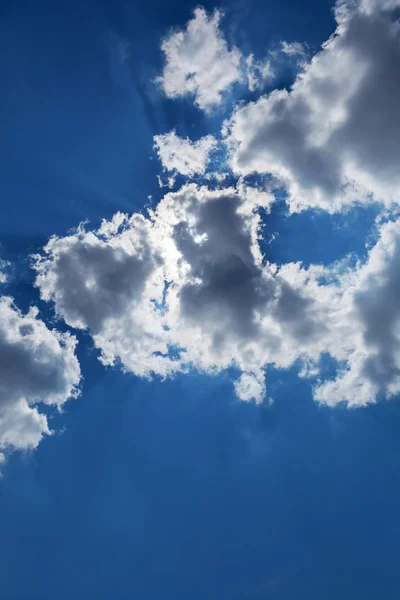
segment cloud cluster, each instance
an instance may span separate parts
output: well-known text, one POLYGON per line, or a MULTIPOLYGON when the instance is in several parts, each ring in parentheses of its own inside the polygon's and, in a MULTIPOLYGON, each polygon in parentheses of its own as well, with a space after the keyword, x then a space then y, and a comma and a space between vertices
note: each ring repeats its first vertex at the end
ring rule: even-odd
POLYGON ((37 309, 32 308, 25 316, 16 308, 11 298, 2 295, 0 302, 0 450, 11 449, 29 449, 37 446, 44 434, 51 434, 46 416, 39 411, 40 403, 61 408, 68 398, 77 396, 80 377, 80 368, 75 353, 76 340, 73 336, 48 329, 43 321, 39 319, 37 309))
MULTIPOLYGON (((380 225, 379 238, 364 263, 351 268, 346 260, 326 267, 293 263, 276 266, 262 254, 261 212, 267 215, 275 198, 265 190, 249 186, 246 177, 257 172, 272 186, 285 187, 291 211, 316 208, 332 212, 346 209, 351 203, 377 200, 390 207, 399 201, 400 177, 399 111, 400 101, 400 23, 393 11, 400 7, 400 0, 338 0, 335 10, 337 30, 308 64, 303 64, 291 90, 275 90, 253 102, 238 105, 222 127, 223 147, 227 149, 226 169, 237 176, 236 186, 214 189, 190 182, 174 193, 167 193, 154 210, 129 216, 118 213, 94 232, 81 226, 64 237, 53 237, 34 259, 37 286, 43 300, 53 303, 56 315, 72 328, 89 331, 103 365, 117 365, 141 377, 165 377, 194 368, 212 374, 234 366, 239 374, 234 384, 239 399, 262 401, 267 392, 264 371, 269 364, 284 370, 298 362, 301 375, 314 378, 314 398, 321 403, 360 406, 400 393, 400 218, 380 225), (319 379, 320 358, 326 353, 337 363, 337 374, 330 380, 319 379)), ((76 338, 47 328, 34 308, 24 316, 8 297, 0 297, 0 448, 35 448, 44 434, 51 433, 45 415, 39 411, 40 403, 59 406, 78 393, 80 371, 75 352, 76 338)), ((198 8, 184 30, 173 32, 162 43, 167 62, 159 82, 168 98, 190 94, 199 108, 209 112, 235 83, 246 80, 252 92, 261 91, 264 83, 274 77, 270 61, 258 61, 229 48, 219 28, 221 14, 198 8)), ((228 173, 210 173, 210 154, 222 144, 211 134, 193 143, 172 132, 154 137, 156 151, 166 172, 221 185, 228 173)), ((300 56, 305 60, 304 45, 282 43, 283 54, 300 56)), ((7 281, 0 263, 0 283, 7 281)))
POLYGON ((398 166, 400 157, 399 130, 400 80, 397 73, 400 56, 400 25, 390 10, 400 5, 398 1, 380 2, 365 0, 360 3, 347 0, 336 3, 337 31, 324 45, 322 49, 301 72, 290 90, 276 90, 252 103, 239 106, 227 122, 225 129, 226 140, 230 153, 230 164, 235 173, 242 176, 253 173, 272 174, 287 190, 291 210, 296 211, 311 207, 320 207, 332 213, 355 201, 367 201, 373 198, 389 205, 399 200, 400 173, 398 166))
MULTIPOLYGON (((356 200, 375 198, 390 204, 397 199, 399 149, 397 119, 400 91, 396 68, 400 54, 400 25, 391 12, 400 3, 342 0, 336 4, 337 31, 298 76, 291 90, 276 90, 252 103, 239 105, 223 129, 233 172, 240 176, 238 186, 214 190, 193 183, 165 196, 150 214, 118 215, 94 232, 81 227, 66 237, 51 239, 41 256, 36 257, 37 283, 44 301, 53 301, 57 315, 71 327, 89 330, 104 364, 117 364, 139 376, 166 376, 193 368, 212 373, 234 366, 242 373, 234 386, 240 399, 261 401, 266 392, 264 372, 268 365, 286 369, 297 361, 303 364, 302 374, 317 376, 321 354, 328 353, 339 365, 335 379, 315 382, 314 393, 316 400, 332 405, 342 401, 354 406, 374 402, 381 394, 389 396, 400 391, 400 325, 396 300, 400 277, 397 273, 400 220, 382 225, 378 243, 370 251, 367 262, 350 269, 345 262, 327 267, 291 263, 279 267, 267 261, 261 251, 260 210, 268 212, 275 197, 245 184, 242 177, 255 172, 272 175, 277 184, 286 186, 292 211, 314 206, 333 212, 356 200)), ((198 8, 186 29, 172 34, 162 43, 167 60, 161 81, 168 96, 192 93, 198 106, 207 109, 220 101, 222 91, 239 78, 241 53, 229 49, 219 30, 220 13, 210 15, 198 8)), ((180 138, 173 132, 155 137, 155 147, 165 170, 187 176, 202 175, 207 182, 209 158, 217 143, 212 135, 195 142, 180 138)), ((249 86, 255 88, 265 66, 249 57, 245 62, 255 77, 249 86)), ((300 44, 283 44, 282 51, 287 54, 304 53, 300 44)))
POLYGON ((305 352, 317 357, 316 341, 326 326, 326 315, 317 310, 312 295, 314 285, 306 286, 311 274, 286 267, 278 271, 274 265, 263 265, 259 244, 259 209, 268 210, 272 199, 267 193, 245 187, 213 191, 191 184, 174 193, 167 194, 148 218, 138 214, 132 216, 116 215, 112 222, 104 222, 98 232, 87 232, 82 227, 68 237, 51 239, 36 263, 38 274, 36 281, 43 299, 54 302, 57 315, 70 326, 89 330, 105 364, 122 363, 124 368, 140 376, 165 375, 193 368, 215 373, 232 365, 256 378, 259 384, 250 386, 245 378, 237 388, 247 398, 252 388, 260 401, 264 389, 262 368, 270 362, 283 367, 291 364, 305 352))
POLYGON ((158 81, 166 95, 171 98, 175 98, 189 94, 194 96, 196 105, 203 110, 208 111, 221 102, 223 93, 235 83, 242 80, 241 65, 242 55, 236 47, 230 50, 219 27, 222 14, 217 10, 209 17, 203 8, 196 8, 192 19, 187 24, 186 29, 171 33, 164 41, 162 45, 162 50, 165 54, 166 61, 163 73, 158 81))
POLYGON ((321 353, 328 353, 343 366, 335 381, 321 382, 315 389, 315 399, 330 404, 344 401, 351 405, 362 405, 375 400, 379 393, 392 394, 397 389, 400 354, 400 339, 395 331, 400 313, 395 302, 400 274, 396 275, 400 243, 400 221, 382 226, 380 241, 370 252, 368 262, 352 270, 340 265, 303 267, 295 262, 278 267, 263 260, 260 247, 260 208, 268 211, 272 200, 268 194, 245 187, 213 191, 191 184, 166 195, 149 217, 116 215, 111 222, 104 222, 98 232, 88 232, 81 228, 65 238, 53 238, 37 261, 38 276, 36 282, 44 299, 54 301, 56 311, 70 326, 89 330, 105 364, 122 363, 124 368, 140 376, 166 376, 193 368, 212 373, 234 366, 243 373, 234 386, 240 398, 262 400, 265 394, 264 369, 269 365, 285 369, 300 360, 317 368, 321 353))

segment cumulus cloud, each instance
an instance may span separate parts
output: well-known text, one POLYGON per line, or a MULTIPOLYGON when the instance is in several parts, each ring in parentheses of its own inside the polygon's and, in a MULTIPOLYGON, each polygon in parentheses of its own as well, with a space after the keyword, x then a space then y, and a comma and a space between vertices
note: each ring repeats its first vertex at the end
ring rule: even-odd
POLYGON ((298 262, 277 267, 262 256, 260 244, 260 210, 269 211, 273 198, 265 192, 245 186, 213 190, 190 183, 177 192, 167 194, 147 216, 136 214, 130 217, 118 214, 93 233, 82 228, 65 237, 51 239, 41 256, 36 257, 37 284, 44 300, 54 302, 56 312, 69 326, 89 330, 105 364, 118 364, 139 376, 165 376, 196 369, 212 374, 234 366, 242 372, 234 387, 241 400, 262 400, 266 392, 264 370, 269 364, 284 370, 298 361, 304 365, 302 376, 318 377, 319 358, 325 352, 338 362, 339 370, 336 379, 318 382, 314 389, 315 400, 331 405, 344 401, 351 406, 361 406, 400 392, 400 311, 397 300, 400 288, 400 220, 381 225, 379 241, 369 252, 367 261, 351 269, 346 261, 326 267, 315 265, 305 268, 298 262))
MULTIPOLYGON (((2 296, 0 302, 0 450, 26 449, 35 448, 43 436, 51 433, 46 416, 39 411, 40 403, 61 407, 69 397, 77 397, 80 378, 79 364, 75 354, 76 339, 72 336, 48 329, 38 315, 37 309, 33 308, 25 315, 21 313, 10 298, 2 296)), ((0 455, 0 462, 4 460, 4 451, 0 455)))
POLYGON ((166 61, 163 73, 158 81, 166 95, 171 98, 175 98, 189 94, 194 96, 196 105, 203 110, 208 111, 220 103, 224 92, 234 84, 242 80, 241 65, 242 55, 237 48, 229 49, 226 41, 219 27, 222 15, 217 9, 210 17, 203 8, 197 8, 194 12, 193 18, 188 22, 185 29, 171 33, 162 44, 162 50, 165 54, 166 61))
POLYGON ((319 207, 332 212, 356 201, 368 201, 372 198, 388 205, 399 200, 400 172, 398 168, 399 156, 398 132, 400 96, 400 81, 397 75, 397 66, 400 60, 400 25, 391 11, 399 5, 398 1, 379 2, 372 0, 357 2, 346 0, 336 5, 337 30, 299 75, 290 90, 276 90, 254 102, 238 107, 224 129, 230 154, 230 162, 235 173, 242 176, 254 173, 271 174, 286 186, 291 210, 295 211, 310 207, 319 207))
POLYGON ((400 220, 382 225, 379 242, 371 249, 367 263, 354 271, 343 295, 343 315, 348 324, 347 336, 351 345, 345 368, 341 370, 335 380, 322 383, 315 391, 316 400, 333 405, 342 400, 353 406, 362 406, 375 401, 378 396, 389 397, 400 393, 400 308, 398 300, 400 291, 400 220))
MULTIPOLYGON (((36 259, 36 284, 43 299, 54 303, 56 314, 71 327, 88 330, 104 364, 117 365, 141 377, 168 376, 193 369, 213 374, 234 366, 240 373, 234 387, 240 399, 262 401, 266 394, 265 369, 269 364, 284 370, 298 362, 301 376, 314 377, 314 398, 331 406, 341 402, 360 407, 400 392, 400 313, 396 302, 400 288, 400 220, 381 225, 379 240, 364 263, 350 268, 350 262, 304 268, 300 263, 273 265, 261 254, 261 211, 267 214, 275 198, 268 192, 246 185, 244 176, 254 173, 268 174, 276 185, 286 185, 291 210, 318 207, 333 212, 357 200, 377 199, 389 205, 397 199, 399 179, 398 111, 400 87, 396 72, 399 56, 400 27, 392 12, 400 3, 344 0, 336 4, 337 31, 298 76, 291 90, 276 90, 252 103, 240 105, 223 128, 232 169, 239 176, 237 186, 214 190, 191 183, 165 195, 156 208, 146 214, 116 215, 94 232, 81 227, 64 237, 53 237, 36 259), (321 355, 328 354, 337 362, 338 374, 327 382, 318 379, 321 355)), ((161 83, 170 97, 191 93, 199 107, 207 110, 220 101, 222 92, 239 78, 241 55, 236 49, 229 50, 218 29, 220 13, 209 16, 199 8, 185 30, 173 34, 162 44, 167 60, 161 83)), ((191 177, 199 173, 206 181, 215 175, 207 172, 209 157, 217 142, 211 135, 194 142, 180 138, 173 132, 155 138, 155 146, 165 170, 191 177)), ((248 58, 249 85, 255 89, 262 74, 262 64, 248 58)), ((296 45, 282 47, 290 56, 301 51, 296 45)))
POLYGON ((212 135, 208 135, 194 142, 187 138, 179 138, 174 130, 166 134, 154 136, 154 147, 165 171, 172 171, 188 177, 192 177, 197 174, 204 175, 210 160, 210 154, 217 146, 217 141, 212 135))
POLYGON ((37 280, 43 299, 54 302, 56 311, 70 326, 89 330, 105 364, 121 363, 123 368, 141 376, 165 376, 195 368, 213 374, 234 365, 243 373, 235 386, 239 398, 261 401, 265 394, 264 369, 269 364, 286 369, 299 359, 317 362, 322 352, 329 352, 339 360, 346 360, 353 348, 344 335, 353 319, 347 317, 342 286, 321 284, 321 278, 332 278, 335 274, 316 266, 305 269, 293 263, 278 267, 263 260, 260 247, 260 209, 268 211, 272 201, 270 194, 245 186, 214 191, 191 184, 174 193, 169 193, 147 217, 137 214, 130 217, 118 214, 109 222, 104 222, 97 232, 89 232, 82 228, 64 238, 52 238, 36 262, 37 280))
POLYGON ((241 400, 246 401, 256 400, 258 402, 264 399, 266 391, 265 381, 261 380, 251 373, 243 373, 240 377, 235 383, 235 391, 237 395, 241 400))
POLYGON ((169 373, 167 338, 158 306, 162 302, 164 286, 163 265, 161 254, 162 238, 157 239, 151 221, 136 213, 131 217, 117 213, 111 221, 103 223, 97 232, 89 232, 81 226, 75 233, 63 238, 52 238, 45 248, 43 257, 36 256, 36 268, 38 272, 36 283, 44 300, 53 300, 58 315, 63 317, 66 323, 72 327, 90 330, 96 346, 101 350, 101 359, 104 364, 111 365, 117 360, 121 361, 125 368, 145 377, 152 372, 163 374, 169 373))
POLYGON ((56 311, 70 326, 89 330, 105 364, 122 363, 123 367, 141 376, 166 375, 193 367, 211 373, 234 365, 260 383, 250 386, 246 377, 237 387, 247 398, 252 388, 260 400, 263 389, 263 368, 267 363, 288 366, 310 347, 310 352, 315 355, 314 341, 325 328, 325 316, 316 311, 312 297, 304 283, 311 274, 293 277, 290 269, 278 270, 272 265, 263 265, 259 242, 259 207, 269 210, 272 199, 270 195, 254 188, 242 187, 213 191, 191 184, 177 192, 167 194, 148 218, 137 214, 130 217, 118 215, 110 222, 105 222, 97 232, 87 232, 82 227, 68 237, 51 239, 36 263, 38 274, 36 283, 44 300, 55 302, 56 311))

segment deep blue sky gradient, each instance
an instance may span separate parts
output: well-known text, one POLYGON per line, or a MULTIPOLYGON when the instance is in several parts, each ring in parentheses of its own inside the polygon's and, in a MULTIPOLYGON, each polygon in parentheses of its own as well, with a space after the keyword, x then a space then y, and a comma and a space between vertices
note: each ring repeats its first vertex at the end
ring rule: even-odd
MULTIPOLYGON (((399 496, 400 492, 400 402, 396 400, 360 410, 321 407, 312 402, 310 384, 297 378, 296 371, 268 373, 268 394, 275 404, 259 406, 241 403, 234 396, 229 376, 209 377, 194 374, 165 382, 149 382, 100 366, 89 337, 80 333, 79 356, 84 376, 81 398, 68 403, 63 414, 51 416, 51 426, 58 431, 31 454, 13 454, 0 481, 0 596, 2 600, 88 600, 205 600, 314 600, 399 599, 400 589, 398 559, 400 544, 399 496)), ((53 318, 51 308, 38 300, 27 258, 54 233, 61 235, 86 218, 92 227, 115 212, 141 210, 150 194, 156 202, 162 193, 155 178, 160 169, 152 151, 152 136, 176 128, 179 134, 195 138, 218 129, 230 106, 207 118, 186 101, 166 101, 151 82, 163 66, 159 43, 170 27, 185 24, 195 3, 171 1, 40 1, 0 3, 1 138, 0 183, 0 255, 14 262, 10 286, 6 289, 23 309, 36 302, 47 319, 53 318), (120 43, 129 42, 129 60, 120 63, 120 43)), ((365 257, 365 241, 373 234, 374 210, 355 209, 344 217, 322 214, 289 216, 279 203, 266 220, 266 254, 276 263, 298 260, 329 263, 353 251, 365 257), (268 236, 275 231, 280 235, 268 246, 268 236)), ((306 41, 314 51, 333 32, 332 1, 251 0, 226 3, 224 27, 229 40, 260 57, 281 41, 306 41)), ((290 83, 290 71, 281 74, 282 83, 290 83)))

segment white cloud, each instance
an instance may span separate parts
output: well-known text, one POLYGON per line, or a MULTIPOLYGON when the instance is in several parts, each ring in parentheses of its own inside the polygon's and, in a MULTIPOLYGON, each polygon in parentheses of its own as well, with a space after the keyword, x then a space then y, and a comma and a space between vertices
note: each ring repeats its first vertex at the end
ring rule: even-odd
MULTIPOLYGON (((16 308, 11 298, 2 296, 0 302, 0 450, 29 449, 37 446, 43 435, 50 434, 46 416, 39 411, 40 403, 61 407, 68 398, 77 396, 80 377, 79 363, 75 355, 76 339, 68 334, 62 334, 54 330, 49 330, 38 317, 38 311, 32 308, 25 316, 16 308)), ((4 460, 4 451, 0 455, 0 462, 4 460)))
POLYGON ((8 280, 8 276, 7 271, 10 266, 9 262, 2 259, 0 259, 0 284, 6 284, 8 280))
POLYGON ((175 185, 176 181, 176 176, 168 176, 164 178, 163 175, 157 175, 157 178, 160 189, 165 187, 171 189, 173 189, 175 185))
POLYGON ((320 207, 332 212, 355 201, 369 201, 372 197, 389 205, 399 200, 400 172, 398 168, 400 153, 398 134, 400 95, 400 81, 397 75, 397 66, 400 61, 400 25, 386 9, 397 7, 399 2, 380 3, 366 0, 360 4, 348 0, 337 5, 336 12, 338 24, 337 31, 299 75, 291 90, 277 90, 253 103, 239 107, 226 125, 227 141, 231 154, 231 164, 235 174, 246 175, 254 172, 271 174, 287 187, 291 209, 295 211, 310 207, 320 207))
POLYGON ((204 174, 210 161, 210 154, 217 146, 217 141, 212 135, 208 135, 194 142, 187 138, 179 138, 174 130, 166 134, 154 136, 154 145, 158 156, 163 166, 164 170, 179 173, 184 176, 191 177, 197 174, 204 174))
POLYGON ((252 373, 243 373, 240 377, 235 383, 235 391, 238 397, 239 398, 244 401, 249 401, 254 400, 257 402, 261 402, 264 398, 266 393, 266 389, 265 382, 263 378, 258 378, 252 373))
POLYGON ((220 103, 224 92, 236 82, 242 81, 241 64, 242 55, 236 47, 230 50, 219 27, 222 14, 217 10, 209 17, 203 8, 197 8, 194 12, 193 18, 188 22, 185 29, 170 34, 162 44, 162 49, 165 54, 166 61, 163 74, 158 80, 167 97, 174 98, 189 94, 194 96, 195 102, 200 109, 208 111, 220 103))
MULTIPOLYGON (((88 330, 104 364, 117 364, 141 377, 166 376, 195 369, 214 374, 234 365, 241 373, 234 385, 239 399, 261 401, 267 392, 263 374, 268 364, 284 370, 299 361, 300 376, 315 379, 314 399, 332 406, 342 401, 351 406, 362 406, 400 392, 400 312, 397 301, 400 289, 400 220, 381 225, 379 242, 369 251, 368 261, 351 269, 346 261, 326 267, 315 265, 305 268, 298 262, 278 266, 267 262, 261 253, 260 209, 268 212, 274 199, 267 191, 247 186, 242 177, 254 172, 272 174, 272 180, 287 186, 291 210, 317 206, 333 212, 356 200, 369 200, 371 195, 389 205, 397 199, 400 180, 397 115, 400 98, 399 79, 395 76, 400 52, 400 26, 389 11, 399 3, 347 0, 336 5, 337 32, 298 77, 291 91, 277 90, 259 100, 237 108, 225 129, 232 168, 240 179, 236 187, 214 190, 193 184, 167 194, 149 214, 117 215, 94 232, 81 227, 66 237, 52 238, 36 260, 37 284, 44 300, 53 302, 57 315, 72 327, 88 330), (338 375, 330 381, 318 381, 321 354, 328 353, 339 365, 338 375)), ((162 82, 168 96, 192 93, 201 108, 208 109, 221 100, 221 94, 235 79, 219 81, 218 72, 224 62, 229 75, 234 55, 240 62, 240 53, 228 49, 218 30, 219 12, 210 17, 199 8, 185 30, 171 35, 162 45, 168 58, 162 82)), ((206 180, 216 176, 207 172, 209 155, 217 143, 211 135, 196 142, 180 139, 174 131, 154 139, 164 169, 190 177, 200 173, 206 180)), ((261 65, 249 57, 247 68, 260 74, 261 65)), ((297 46, 282 46, 290 55, 301 51, 297 46)), ((256 78, 248 85, 258 86, 256 78)))
POLYGON ((167 194, 147 219, 138 213, 129 218, 118 213, 111 222, 104 222, 97 232, 87 232, 82 227, 68 237, 51 239, 37 263, 38 276, 36 282, 45 300, 54 302, 56 311, 70 326, 89 330, 105 364, 121 361, 123 368, 141 376, 166 376, 194 368, 212 374, 234 366, 242 372, 234 387, 240 399, 261 401, 265 395, 264 368, 269 365, 284 369, 299 361, 304 364, 299 376, 317 378, 320 355, 326 352, 341 365, 337 379, 318 382, 314 390, 315 400, 332 405, 343 401, 352 407, 374 402, 380 394, 390 396, 400 392, 400 310, 398 304, 400 285, 400 220, 381 225, 379 242, 370 249, 367 262, 350 269, 351 260, 326 267, 313 265, 306 269, 299 262, 278 266, 263 261, 260 246, 260 206, 268 212, 272 199, 268 193, 244 186, 213 191, 190 183, 177 192, 167 194))
POLYGON ((267 363, 286 368, 299 358, 309 356, 316 359, 324 348, 332 293, 328 287, 320 288, 317 279, 321 269, 305 270, 298 265, 287 265, 282 268, 263 263, 259 243, 259 207, 269 210, 272 199, 266 192, 244 186, 213 191, 190 183, 178 192, 167 194, 147 219, 137 214, 129 218, 118 213, 111 222, 105 222, 97 232, 87 232, 83 228, 64 238, 52 238, 37 262, 38 275, 36 283, 44 300, 55 302, 56 313, 71 326, 89 330, 105 364, 121 361, 124 368, 140 376, 167 375, 192 368, 215 373, 234 364, 244 375, 235 386, 240 397, 260 401, 264 390, 263 370, 267 363))
POLYGON ((382 225, 379 241, 370 251, 367 263, 355 270, 343 295, 343 313, 348 324, 347 335, 350 350, 346 366, 334 381, 323 382, 316 390, 315 395, 318 400, 330 404, 335 404, 341 400, 346 402, 351 406, 361 406, 375 401, 378 395, 389 397, 400 393, 400 307, 399 303, 400 285, 400 220, 382 225))
POLYGON ((305 54, 306 50, 305 45, 299 42, 290 42, 283 41, 281 47, 282 52, 287 55, 290 56, 302 55, 305 54))
POLYGON ((273 81, 275 74, 269 58, 257 61, 254 58, 253 53, 246 58, 246 69, 248 81, 248 86, 250 91, 254 91, 260 89, 262 89, 265 83, 273 81))
POLYGON ((204 174, 204 180, 207 181, 216 181, 217 183, 221 183, 231 175, 227 172, 217 172, 209 171, 204 174))

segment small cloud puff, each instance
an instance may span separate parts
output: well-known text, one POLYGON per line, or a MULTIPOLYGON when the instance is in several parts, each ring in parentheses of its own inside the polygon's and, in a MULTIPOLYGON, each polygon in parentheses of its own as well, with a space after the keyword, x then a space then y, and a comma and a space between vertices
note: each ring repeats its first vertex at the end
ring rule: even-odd
POLYGON ((256 90, 260 90, 264 87, 265 83, 271 82, 274 79, 275 75, 271 62, 269 58, 257 61, 254 58, 253 53, 246 58, 246 68, 249 90, 252 92, 256 90))
POLYGON ((164 170, 178 173, 187 177, 192 177, 197 174, 204 175, 209 164, 212 151, 216 149, 218 144, 217 140, 213 136, 208 135, 194 142, 187 138, 181 138, 177 136, 175 130, 166 134, 154 136, 154 147, 161 162, 164 170))
POLYGON ((289 56, 291 56, 302 55, 306 53, 306 46, 303 44, 299 42, 293 42, 289 43, 285 41, 283 41, 281 47, 281 51, 285 54, 289 56))
POLYGON ((243 373, 238 380, 234 383, 236 395, 243 401, 249 401, 254 400, 257 402, 261 402, 264 398, 266 393, 266 389, 264 379, 256 377, 253 373, 243 373))
POLYGON ((194 96, 196 105, 202 110, 209 111, 221 102, 223 93, 231 87, 234 83, 242 80, 241 65, 242 55, 237 48, 229 49, 219 26, 222 15, 217 9, 210 17, 203 8, 197 8, 194 12, 193 18, 188 22, 185 29, 170 34, 164 41, 161 47, 165 55, 166 61, 163 73, 157 80, 167 97, 174 98, 190 94, 194 96))

